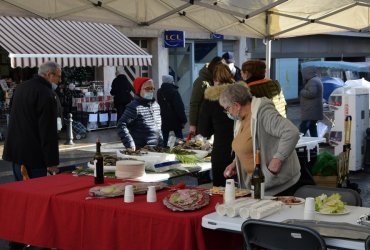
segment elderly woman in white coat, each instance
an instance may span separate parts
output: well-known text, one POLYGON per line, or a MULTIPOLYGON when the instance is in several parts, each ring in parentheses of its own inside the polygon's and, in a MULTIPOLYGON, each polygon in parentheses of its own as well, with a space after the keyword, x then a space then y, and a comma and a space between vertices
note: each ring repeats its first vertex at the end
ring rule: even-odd
POLYGON ((279 114, 274 105, 269 99, 264 97, 260 98, 252 97, 248 87, 240 84, 235 84, 227 87, 221 95, 219 101, 220 104, 231 119, 235 120, 234 140, 231 144, 236 156, 235 160, 230 165, 226 167, 224 174, 226 178, 232 178, 236 173, 238 176, 238 180, 242 188, 250 188, 250 178, 253 172, 255 166, 254 159, 256 149, 260 149, 262 170, 265 176, 265 195, 292 195, 298 187, 298 182, 300 178, 300 164, 295 149, 295 147, 299 139, 299 132, 296 126, 279 114))

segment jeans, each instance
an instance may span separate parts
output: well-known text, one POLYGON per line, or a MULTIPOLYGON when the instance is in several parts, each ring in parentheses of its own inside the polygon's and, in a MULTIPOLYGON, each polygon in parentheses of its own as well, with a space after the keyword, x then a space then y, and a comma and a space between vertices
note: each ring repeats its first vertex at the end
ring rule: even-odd
POLYGON ((317 120, 303 120, 300 125, 300 132, 304 134, 305 135, 307 131, 308 129, 311 137, 317 137, 318 135, 316 123, 317 123, 317 120))
MULTIPOLYGON (((164 147, 166 147, 168 142, 169 136, 169 132, 171 131, 166 130, 162 130, 163 140, 164 147)), ((183 139, 183 136, 182 129, 177 129, 179 130, 174 130, 175 136, 178 138, 183 139)))
MULTIPOLYGON (((32 168, 28 165, 26 167, 28 174, 31 179, 34 178, 42 177, 47 175, 47 169, 45 165, 43 168, 32 168)), ((21 171, 21 166, 20 164, 12 163, 13 171, 14 176, 16 181, 22 181, 23 179, 23 177, 21 171)), ((38 167, 40 167, 39 165, 38 167)))

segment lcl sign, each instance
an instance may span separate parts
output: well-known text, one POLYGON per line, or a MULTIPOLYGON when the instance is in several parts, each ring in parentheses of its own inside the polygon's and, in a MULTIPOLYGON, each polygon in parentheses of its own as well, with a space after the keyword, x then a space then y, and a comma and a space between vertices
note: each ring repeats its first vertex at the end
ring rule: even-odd
POLYGON ((167 48, 178 48, 185 47, 185 32, 183 31, 175 31, 171 30, 173 31, 164 31, 164 47, 167 48))

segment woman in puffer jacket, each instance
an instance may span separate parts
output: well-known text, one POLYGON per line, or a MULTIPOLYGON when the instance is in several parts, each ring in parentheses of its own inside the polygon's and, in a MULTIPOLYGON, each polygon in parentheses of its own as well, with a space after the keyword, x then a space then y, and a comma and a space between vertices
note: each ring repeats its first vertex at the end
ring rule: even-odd
POLYGON ((152 79, 145 77, 139 77, 134 80, 135 96, 133 101, 132 101, 127 105, 125 110, 118 122, 118 134, 120 137, 123 144, 127 149, 134 150, 141 148, 147 145, 152 146, 163 146, 163 138, 161 130, 161 124, 160 107, 154 98, 154 85, 152 79))

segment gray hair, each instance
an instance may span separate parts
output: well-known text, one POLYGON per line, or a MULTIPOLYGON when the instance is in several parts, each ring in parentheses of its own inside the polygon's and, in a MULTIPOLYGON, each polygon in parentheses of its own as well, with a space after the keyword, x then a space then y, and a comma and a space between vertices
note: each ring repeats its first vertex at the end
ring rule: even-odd
POLYGON ((38 75, 42 76, 46 76, 49 71, 54 74, 59 70, 61 70, 61 66, 57 63, 52 61, 48 61, 39 66, 38 73, 38 75))
POLYGON ((123 74, 125 74, 125 71, 123 66, 118 66, 116 69, 116 76, 123 74))
POLYGON ((221 93, 219 100, 220 105, 223 106, 229 106, 235 103, 238 103, 243 106, 251 102, 252 100, 252 95, 248 87, 245 82, 239 82, 237 83, 228 85, 226 89, 221 93))

